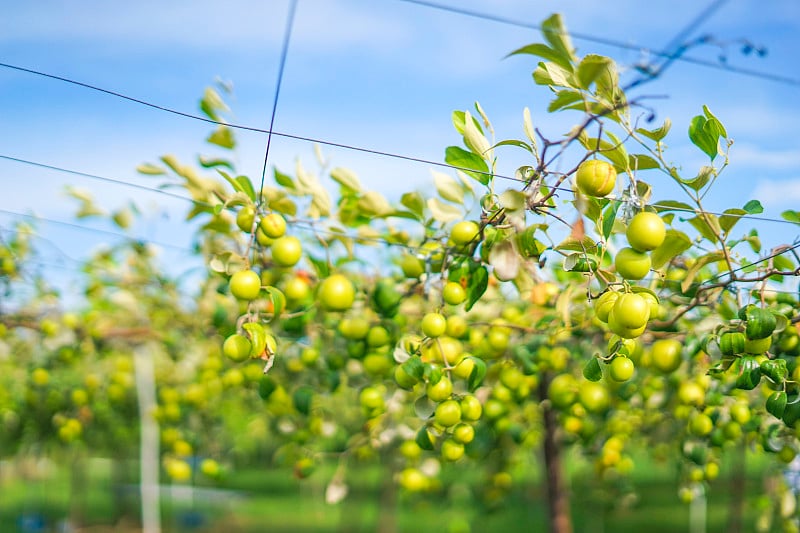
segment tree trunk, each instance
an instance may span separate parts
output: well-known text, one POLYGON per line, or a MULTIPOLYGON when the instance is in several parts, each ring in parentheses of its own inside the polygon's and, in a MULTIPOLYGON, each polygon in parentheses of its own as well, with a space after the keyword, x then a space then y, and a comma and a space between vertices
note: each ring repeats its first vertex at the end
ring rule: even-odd
POLYGON ((86 458, 83 452, 79 451, 72 454, 72 460, 70 470, 70 510, 69 515, 70 525, 75 528, 80 528, 84 526, 86 517, 86 507, 88 487, 87 470, 87 463, 86 458))
POLYGON ((731 498, 729 506, 729 522, 726 531, 729 533, 741 533, 743 530, 743 515, 745 504, 746 486, 746 444, 744 442, 737 444, 737 459, 734 463, 734 471, 731 480, 731 498))
POLYGON ((562 461, 560 442, 557 435, 558 425, 555 412, 547 400, 547 393, 551 379, 550 373, 544 373, 539 385, 539 396, 542 403, 544 426, 543 450, 544 454, 546 486, 547 490, 547 508, 550 521, 549 532, 554 533, 572 533, 573 529, 569 505, 569 500, 562 461))

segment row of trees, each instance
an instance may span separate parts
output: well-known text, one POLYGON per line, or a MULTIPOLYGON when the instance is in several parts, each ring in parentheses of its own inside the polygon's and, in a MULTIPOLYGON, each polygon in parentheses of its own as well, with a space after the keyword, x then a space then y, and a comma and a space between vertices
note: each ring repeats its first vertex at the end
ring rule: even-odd
MULTIPOLYGON (((690 171, 668 158, 669 119, 654 128, 637 99, 622 86, 613 60, 597 55, 577 56, 558 15, 543 22, 543 41, 515 51, 539 58, 532 79, 553 93, 547 111, 578 118, 566 135, 547 136, 525 108, 520 139, 498 139, 482 107, 453 112, 453 125, 463 143, 444 150, 451 173, 434 172, 435 194, 409 191, 396 200, 364 187, 354 172, 319 159, 319 173, 298 164, 291 174, 277 169, 264 187, 241 175, 225 152, 236 149, 234 130, 225 124, 224 93, 208 88, 200 109, 218 125, 206 140, 223 154, 188 164, 168 155, 138 169, 182 190, 194 201, 186 219, 196 222, 195 250, 206 259, 209 271, 195 292, 179 292, 180 281, 161 269, 152 245, 131 241, 97 253, 84 265, 85 303, 66 310, 38 277, 34 296, 0 310, 0 451, 3 456, 35 453, 131 457, 150 441, 138 422, 156 421, 162 469, 175 481, 219 476, 221 465, 266 459, 294 465, 297 477, 307 477, 320 462, 339 463, 326 495, 333 503, 346 495, 347 462, 379 460, 392 465, 397 483, 407 492, 441 491, 440 468, 479 467, 488 480, 479 498, 488 504, 500 501, 513 482, 519 457, 542 453, 552 531, 571 531, 564 451, 573 446, 594 463, 598 481, 616 481, 634 469, 633 450, 649 449, 656 457, 680 457, 680 498, 691 502, 719 474, 721 457, 748 448, 772 455, 780 465, 792 461, 798 449, 798 293, 785 279, 798 276, 797 245, 763 250, 757 231, 745 227, 749 217, 763 210, 756 199, 714 214, 703 207, 711 191, 724 184, 731 138, 720 120, 706 107, 690 121, 689 140, 709 158, 703 167, 690 171), (498 160, 505 150, 523 151, 529 162, 512 176, 497 175, 498 160), (680 191, 676 199, 655 196, 661 191, 680 191), (193 466, 190 456, 206 458, 193 466)), ((0 273, 7 295, 34 281, 29 232, 21 225, 0 247, 0 273)), ((776 520, 795 530, 793 498, 786 496, 763 516, 764 528, 776 520)), ((95 213, 89 197, 82 197, 81 213, 95 213)), ((118 214, 110 219, 124 228, 128 221, 118 214)), ((785 212, 786 220, 800 221, 798 212, 785 212)))

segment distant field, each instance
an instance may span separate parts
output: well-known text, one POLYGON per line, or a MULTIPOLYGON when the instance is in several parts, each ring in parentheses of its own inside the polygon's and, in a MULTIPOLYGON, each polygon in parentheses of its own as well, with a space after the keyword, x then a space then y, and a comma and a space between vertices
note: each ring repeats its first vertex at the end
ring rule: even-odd
MULTIPOLYGON (((455 471, 444 471, 443 476, 461 476, 457 487, 446 493, 408 495, 386 488, 387 470, 374 466, 352 469, 348 475, 349 496, 342 504, 330 505, 324 504, 324 489, 332 471, 321 469, 306 480, 296 480, 287 469, 266 470, 250 468, 229 473, 218 487, 207 486, 195 491, 185 486, 163 488, 163 531, 226 532, 345 532, 368 531, 427 532, 544 531, 546 527, 543 488, 533 467, 521 471, 504 503, 489 509, 470 495, 480 489, 481 480, 455 471)), ((604 503, 613 487, 598 486, 585 466, 572 467, 572 511, 576 532, 679 532, 688 530, 689 507, 677 499, 674 464, 656 464, 640 460, 631 478, 639 497, 625 508, 610 508, 604 503)), ((70 486, 66 468, 56 468, 48 479, 27 482, 7 474, 0 485, 0 531, 58 531, 57 524, 68 515, 70 507, 70 486)), ((119 497, 115 500, 109 461, 92 459, 87 491, 72 502, 84 510, 85 523, 93 525, 79 531, 137 531, 138 496, 135 486, 117 487, 119 497)), ((728 523, 731 496, 730 467, 723 464, 722 476, 710 487, 707 510, 708 532, 724 532, 728 523)), ((751 460, 749 464, 746 489, 749 504, 745 506, 745 531, 753 531, 755 518, 753 500, 762 493, 763 469, 751 460)))

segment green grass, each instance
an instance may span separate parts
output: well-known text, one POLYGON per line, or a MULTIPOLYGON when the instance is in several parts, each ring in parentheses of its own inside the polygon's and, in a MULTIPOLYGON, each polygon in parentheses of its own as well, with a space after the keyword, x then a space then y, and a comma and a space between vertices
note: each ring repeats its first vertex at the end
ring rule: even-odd
MULTIPOLYGON (((339 505, 324 504, 325 485, 334 472, 322 467, 307 480, 296 480, 287 469, 244 469, 229 473, 221 485, 233 496, 213 498, 210 502, 196 495, 193 503, 174 500, 169 488, 162 493, 162 517, 165 532, 187 531, 241 533, 265 531, 278 532, 346 532, 388 530, 413 533, 463 531, 469 525, 472 531, 546 531, 545 497, 537 469, 525 468, 515 473, 515 484, 502 504, 489 508, 470 495, 482 489, 480 475, 475 471, 447 468, 442 475, 457 480, 456 486, 448 492, 409 496, 391 488, 385 481, 388 471, 378 466, 356 468, 348 473, 349 496, 339 505), (183 519, 192 509, 204 517, 204 528, 186 528, 183 519)), ((608 496, 616 487, 598 485, 586 463, 570 461, 572 513, 576 532, 639 532, 656 533, 688 530, 689 508, 678 501, 674 465, 657 463, 637 457, 637 467, 630 478, 638 496, 626 506, 608 506, 608 496)), ((0 522, 3 532, 15 532, 18 517, 24 513, 40 513, 47 517, 49 526, 68 515, 72 503, 83 502, 85 524, 96 526, 90 531, 135 531, 138 526, 138 495, 132 486, 121 501, 113 499, 110 461, 92 460, 89 469, 88 489, 76 501, 71 499, 68 469, 57 467, 48 479, 34 481, 8 477, 0 482, 0 522)), ((709 532, 726 531, 731 501, 730 465, 723 465, 722 475, 709 489, 707 512, 709 532)), ((750 501, 761 492, 763 466, 751 460, 749 464, 747 492, 750 501)), ((745 530, 752 530, 755 517, 747 504, 745 530)))

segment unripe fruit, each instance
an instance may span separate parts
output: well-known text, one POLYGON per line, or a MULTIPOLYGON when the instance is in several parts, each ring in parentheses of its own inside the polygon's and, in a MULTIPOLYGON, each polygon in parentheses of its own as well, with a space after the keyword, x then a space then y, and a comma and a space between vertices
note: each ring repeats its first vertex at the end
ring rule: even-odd
POLYGON ((254 207, 249 205, 241 208, 237 214, 236 219, 236 223, 239 228, 246 233, 250 233, 253 228, 254 221, 256 212, 254 207))
POLYGON ((653 250, 662 244, 666 235, 666 229, 663 220, 656 213, 650 212, 640 212, 631 220, 626 231, 626 237, 631 247, 641 252, 653 250))
POLYGON ((450 238, 455 245, 462 246, 472 243, 478 236, 480 229, 479 225, 473 221, 460 221, 454 225, 451 231, 450 238))
POLYGON ((628 280, 639 280, 645 277, 651 268, 651 258, 647 253, 641 252, 629 247, 620 250, 615 257, 615 266, 618 274, 628 280))
POLYGON ((623 356, 618 356, 613 359, 609 366, 609 375, 614 381, 621 382, 628 381, 634 375, 635 366, 632 360, 623 356))
POLYGON ((468 421, 476 421, 480 419, 483 409, 479 400, 474 395, 465 395, 460 399, 461 415, 462 419, 468 421))
POLYGON ((609 314, 621 293, 610 290, 603 293, 596 301, 594 305, 595 315, 601 322, 607 323, 609 314))
POLYGON ((468 444, 474 439, 475 433, 474 427, 469 424, 465 423, 458 423, 453 430, 453 438, 454 440, 463 444, 468 444))
POLYGON ((273 261, 280 266, 285 267, 291 267, 298 263, 302 255, 302 246, 299 240, 293 236, 284 236, 273 241, 271 248, 273 261))
POLYGON ((423 318, 421 324, 421 329, 423 334, 428 337, 433 338, 439 337, 445 333, 447 325, 446 319, 442 314, 436 313, 427 313, 423 318))
POLYGON ((626 293, 619 296, 615 303, 612 311, 617 322, 621 326, 626 328, 635 330, 646 325, 650 312, 650 305, 644 298, 634 293, 626 293))
POLYGON ((580 165, 576 173, 576 183, 581 192, 589 196, 601 197, 608 195, 614 188, 616 181, 616 171, 610 163, 600 160, 587 160, 580 165))
POLYGON ((662 339, 654 342, 652 346, 651 357, 651 365, 662 373, 670 373, 676 370, 680 365, 682 361, 682 344, 678 341, 674 339, 662 339))
POLYGON ((454 282, 447 282, 444 286, 442 294, 444 302, 451 305, 458 305, 464 302, 467 297, 466 291, 460 283, 454 282))
POLYGON ((285 234, 286 228, 286 222, 283 216, 277 213, 270 213, 262 218, 259 224, 259 227, 268 238, 275 239, 280 238, 285 234))
POLYGON ((460 423, 462 414, 460 404, 455 400, 446 400, 439 404, 435 410, 434 417, 435 422, 441 426, 446 427, 450 427, 460 423))
POLYGON ((431 401, 440 402, 447 400, 451 396, 453 387, 450 379, 446 377, 442 377, 436 384, 432 384, 428 383, 426 391, 427 396, 431 401))
POLYGON ((411 279, 418 279, 425 271, 424 261, 415 256, 410 254, 406 254, 401 259, 400 264, 404 277, 411 279))
POLYGON ((442 456, 445 460, 453 462, 459 460, 464 454, 464 445, 453 440, 449 439, 443 442, 441 450, 442 456))
POLYGON ((244 270, 235 273, 230 280, 230 290, 233 296, 241 300, 251 301, 257 298, 261 289, 261 278, 257 273, 251 270, 244 270))
POLYGON ((351 308, 355 300, 355 288, 350 280, 342 274, 334 274, 323 280, 318 289, 318 298, 323 307, 327 310, 332 311, 343 311, 351 308))

